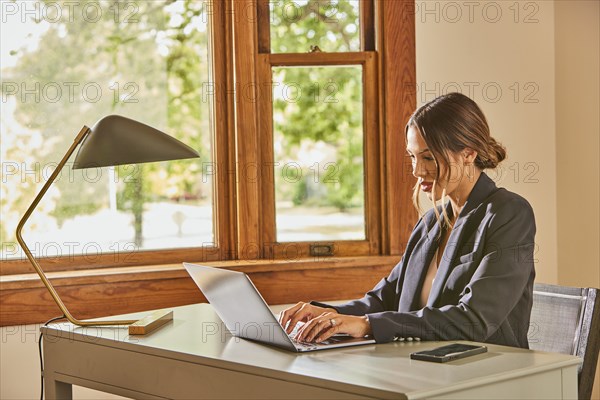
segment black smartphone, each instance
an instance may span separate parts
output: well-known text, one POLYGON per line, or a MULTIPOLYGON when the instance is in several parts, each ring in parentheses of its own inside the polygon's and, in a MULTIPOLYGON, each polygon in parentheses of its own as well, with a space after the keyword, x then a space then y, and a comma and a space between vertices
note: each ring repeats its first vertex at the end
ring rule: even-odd
POLYGON ((487 347, 482 345, 452 344, 430 350, 411 353, 409 358, 416 360, 429 361, 441 363, 466 357, 487 352, 487 347))

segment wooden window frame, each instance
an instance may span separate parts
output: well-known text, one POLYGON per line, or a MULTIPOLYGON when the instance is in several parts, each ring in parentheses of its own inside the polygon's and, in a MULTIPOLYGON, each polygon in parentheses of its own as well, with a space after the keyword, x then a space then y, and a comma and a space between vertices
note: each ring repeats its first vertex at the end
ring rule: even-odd
MULTIPOLYGON (((378 115, 377 174, 380 190, 376 206, 380 208, 377 246, 372 255, 364 257, 304 258, 278 260, 262 246, 268 239, 263 236, 264 189, 257 180, 244 179, 245 168, 262 163, 260 105, 238 89, 257 82, 265 63, 285 59, 287 55, 263 55, 259 53, 257 18, 247 18, 249 9, 260 13, 261 0, 212 0, 214 29, 223 39, 212 41, 215 70, 217 93, 214 117, 215 128, 222 133, 216 136, 214 160, 222 172, 216 175, 219 189, 215 191, 215 211, 218 215, 215 231, 217 247, 136 252, 134 259, 125 259, 126 253, 102 255, 92 263, 84 255, 40 260, 70 309, 83 318, 146 310, 198 302, 203 300, 181 266, 180 261, 202 262, 221 267, 247 272, 257 284, 269 302, 285 303, 316 298, 327 300, 359 296, 386 274, 400 258, 417 216, 411 202, 413 180, 409 166, 403 162, 405 147, 404 126, 416 105, 415 81, 416 77, 414 2, 407 0, 374 0, 370 7, 361 2, 362 11, 372 13, 375 36, 365 40, 365 49, 369 40, 374 48, 362 53, 361 62, 374 62, 376 71, 378 115), (238 10, 245 10, 246 18, 239 18, 238 10)), ((39 322, 56 315, 57 308, 26 260, 2 261, 0 272, 0 326, 39 322)))

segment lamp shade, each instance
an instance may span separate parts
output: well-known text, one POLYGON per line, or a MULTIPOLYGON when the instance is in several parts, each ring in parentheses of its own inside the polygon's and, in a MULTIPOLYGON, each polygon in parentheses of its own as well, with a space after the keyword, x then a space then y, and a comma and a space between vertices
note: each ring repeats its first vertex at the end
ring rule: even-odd
POLYGON ((75 159, 73 169, 79 169, 111 166, 193 158, 199 157, 198 152, 176 139, 152 127, 125 117, 117 115, 110 115, 101 119, 93 126, 81 145, 75 159))

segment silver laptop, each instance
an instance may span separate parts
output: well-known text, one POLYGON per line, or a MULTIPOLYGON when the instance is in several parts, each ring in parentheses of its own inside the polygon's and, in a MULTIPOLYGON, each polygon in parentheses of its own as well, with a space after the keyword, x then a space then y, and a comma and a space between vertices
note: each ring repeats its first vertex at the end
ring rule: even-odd
POLYGON ((347 335, 335 335, 329 339, 320 343, 300 343, 293 339, 295 332, 288 336, 248 276, 244 273, 187 263, 182 264, 210 303, 229 331, 235 336, 268 344, 296 352, 301 352, 321 350, 375 343, 374 339, 368 337, 360 338, 353 338, 347 335))

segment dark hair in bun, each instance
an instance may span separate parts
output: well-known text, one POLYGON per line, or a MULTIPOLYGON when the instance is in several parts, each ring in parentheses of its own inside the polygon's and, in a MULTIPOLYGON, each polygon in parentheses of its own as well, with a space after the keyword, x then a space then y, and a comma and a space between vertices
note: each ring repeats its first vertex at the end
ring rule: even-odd
POLYGON ((477 104, 470 98, 460 93, 454 92, 439 97, 418 108, 411 116, 406 126, 406 133, 410 126, 415 126, 420 132, 429 149, 437 160, 442 161, 445 165, 449 165, 448 152, 456 153, 468 148, 475 150, 477 154, 475 165, 481 169, 495 168, 500 162, 506 158, 506 149, 491 136, 486 118, 477 104))

